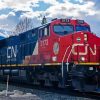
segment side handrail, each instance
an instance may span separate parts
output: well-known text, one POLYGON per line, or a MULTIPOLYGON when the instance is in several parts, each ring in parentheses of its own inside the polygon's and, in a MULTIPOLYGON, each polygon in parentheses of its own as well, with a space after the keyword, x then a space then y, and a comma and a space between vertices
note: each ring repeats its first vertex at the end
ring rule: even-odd
POLYGON ((63 76, 63 63, 67 52, 70 47, 69 45, 68 47, 67 47, 62 60, 62 78, 63 76))
POLYGON ((67 60, 67 73, 68 71, 68 65, 69 65, 68 61, 70 56, 72 52, 73 47, 72 47, 69 53, 67 60))

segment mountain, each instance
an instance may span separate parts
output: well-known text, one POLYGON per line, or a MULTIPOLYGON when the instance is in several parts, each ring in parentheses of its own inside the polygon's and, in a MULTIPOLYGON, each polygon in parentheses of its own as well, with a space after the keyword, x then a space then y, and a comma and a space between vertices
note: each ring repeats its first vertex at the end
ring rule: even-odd
POLYGON ((10 36, 12 32, 11 31, 3 30, 5 29, 0 29, 0 40, 6 38, 10 36))

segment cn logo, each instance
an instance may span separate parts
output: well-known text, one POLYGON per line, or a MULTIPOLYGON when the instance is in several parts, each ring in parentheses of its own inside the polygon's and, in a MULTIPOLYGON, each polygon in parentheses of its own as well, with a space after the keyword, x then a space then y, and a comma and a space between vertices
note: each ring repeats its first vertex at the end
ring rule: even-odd
POLYGON ((17 54, 17 45, 15 46, 9 46, 7 49, 7 57, 8 59, 12 58, 16 58, 17 54))
POLYGON ((96 55, 96 47, 95 43, 93 48, 91 48, 88 43, 87 45, 81 44, 73 44, 72 47, 72 53, 75 55, 87 55, 88 53, 88 51, 91 52, 92 55, 96 55), (84 47, 84 52, 80 52, 79 50, 79 52, 75 51, 75 48, 79 47, 78 48, 84 47), (88 49, 89 47, 89 50, 88 49))

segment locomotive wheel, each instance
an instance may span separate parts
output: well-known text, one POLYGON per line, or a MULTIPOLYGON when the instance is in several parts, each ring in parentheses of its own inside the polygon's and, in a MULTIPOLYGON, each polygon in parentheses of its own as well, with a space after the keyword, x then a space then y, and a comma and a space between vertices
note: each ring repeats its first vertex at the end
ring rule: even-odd
POLYGON ((89 70, 89 67, 85 66, 87 67, 81 66, 74 66, 72 69, 72 86, 76 89, 83 92, 90 92, 91 90, 91 92, 96 90, 97 86, 96 73, 95 69, 91 70, 89 70))

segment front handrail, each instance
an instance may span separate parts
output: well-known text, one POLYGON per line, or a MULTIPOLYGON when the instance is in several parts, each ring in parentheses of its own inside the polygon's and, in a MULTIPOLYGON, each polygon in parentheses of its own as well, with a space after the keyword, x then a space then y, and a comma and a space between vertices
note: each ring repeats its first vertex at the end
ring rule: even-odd
POLYGON ((62 60, 62 78, 63 76, 63 63, 67 52, 70 47, 69 45, 68 47, 67 47, 62 60))
POLYGON ((67 73, 68 71, 68 65, 69 65, 68 61, 70 56, 72 52, 73 47, 72 49, 71 47, 71 49, 68 56, 67 61, 67 73))

